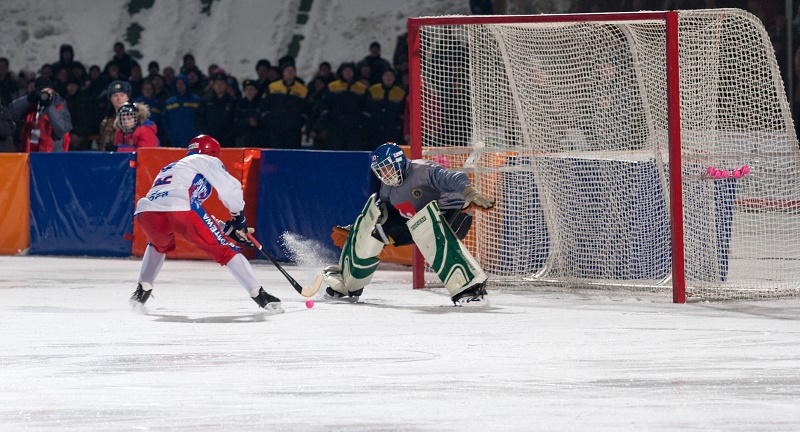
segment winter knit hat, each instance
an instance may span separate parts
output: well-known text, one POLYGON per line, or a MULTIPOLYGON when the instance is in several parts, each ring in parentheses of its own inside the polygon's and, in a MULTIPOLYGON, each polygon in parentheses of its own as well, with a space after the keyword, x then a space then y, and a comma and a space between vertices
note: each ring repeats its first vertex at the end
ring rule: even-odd
POLYGON ((37 91, 46 88, 52 88, 52 84, 50 80, 45 76, 40 76, 36 78, 35 83, 35 88, 37 91))

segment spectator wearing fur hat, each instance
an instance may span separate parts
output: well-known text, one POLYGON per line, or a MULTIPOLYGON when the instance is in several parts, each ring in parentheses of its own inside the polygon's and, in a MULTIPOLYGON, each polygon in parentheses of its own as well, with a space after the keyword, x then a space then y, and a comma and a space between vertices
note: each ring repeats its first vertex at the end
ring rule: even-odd
POLYGON ((116 147, 114 144, 116 129, 114 125, 119 107, 131 100, 131 86, 127 81, 117 80, 110 83, 106 91, 106 96, 111 103, 105 118, 100 122, 98 144, 99 148, 108 151, 115 151, 116 147))
POLYGON ((114 125, 116 129, 114 144, 118 152, 134 152, 142 148, 147 148, 158 147, 159 143, 156 130, 157 126, 149 118, 150 113, 146 104, 142 103, 127 102, 120 107, 114 125))
POLYGON ((12 102, 9 107, 13 120, 21 126, 20 145, 20 152, 61 152, 69 150, 70 133, 72 126, 72 122, 70 113, 64 100, 53 88, 52 84, 48 78, 41 76, 35 80, 35 90, 24 97, 20 97, 12 102))

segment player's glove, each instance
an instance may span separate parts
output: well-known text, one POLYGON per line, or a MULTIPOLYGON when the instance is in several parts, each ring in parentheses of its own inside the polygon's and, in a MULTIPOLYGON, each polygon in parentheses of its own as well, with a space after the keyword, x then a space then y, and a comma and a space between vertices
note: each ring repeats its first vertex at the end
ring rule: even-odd
POLYGON ((255 231, 247 226, 245 220, 245 216, 242 212, 231 214, 232 218, 225 223, 224 230, 225 235, 244 244, 251 248, 255 245, 248 239, 247 234, 255 231))
POLYGON ((462 192, 466 201, 462 210, 466 210, 472 204, 473 204, 483 209, 490 209, 494 207, 495 200, 482 194, 475 189, 471 186, 467 186, 462 192))
POLYGON ((379 209, 380 213, 379 218, 378 216, 376 223, 379 225, 385 224, 388 219, 389 215, 388 207, 386 203, 380 200, 377 200, 376 203, 379 209))

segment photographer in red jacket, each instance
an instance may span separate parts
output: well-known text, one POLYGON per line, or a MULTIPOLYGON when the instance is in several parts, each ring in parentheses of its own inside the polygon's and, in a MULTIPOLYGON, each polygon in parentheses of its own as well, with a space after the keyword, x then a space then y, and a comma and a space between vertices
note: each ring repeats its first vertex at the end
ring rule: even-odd
POLYGON ((59 152, 68 151, 70 138, 69 133, 72 128, 71 116, 67 108, 66 102, 54 89, 48 78, 41 76, 35 80, 35 90, 27 95, 12 101, 9 107, 13 119, 21 126, 20 151, 28 153, 35 152, 59 152))

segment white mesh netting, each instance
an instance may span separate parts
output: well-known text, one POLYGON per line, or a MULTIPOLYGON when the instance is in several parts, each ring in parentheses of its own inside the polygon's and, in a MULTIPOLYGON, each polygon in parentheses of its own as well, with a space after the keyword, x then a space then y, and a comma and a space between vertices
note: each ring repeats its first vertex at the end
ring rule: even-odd
MULTIPOLYGON (((670 292, 672 271, 669 198, 665 21, 617 19, 603 22, 437 25, 420 26, 420 106, 423 155, 470 173, 478 189, 497 198, 496 210, 478 213, 467 244, 490 276, 490 284, 582 286, 613 286, 670 292)), ((725 9, 679 12, 680 111, 684 217, 685 272, 687 296, 698 298, 746 298, 796 295, 800 286, 800 248, 796 237, 800 230, 800 154, 781 77, 767 33, 756 17, 741 10, 725 9)))

